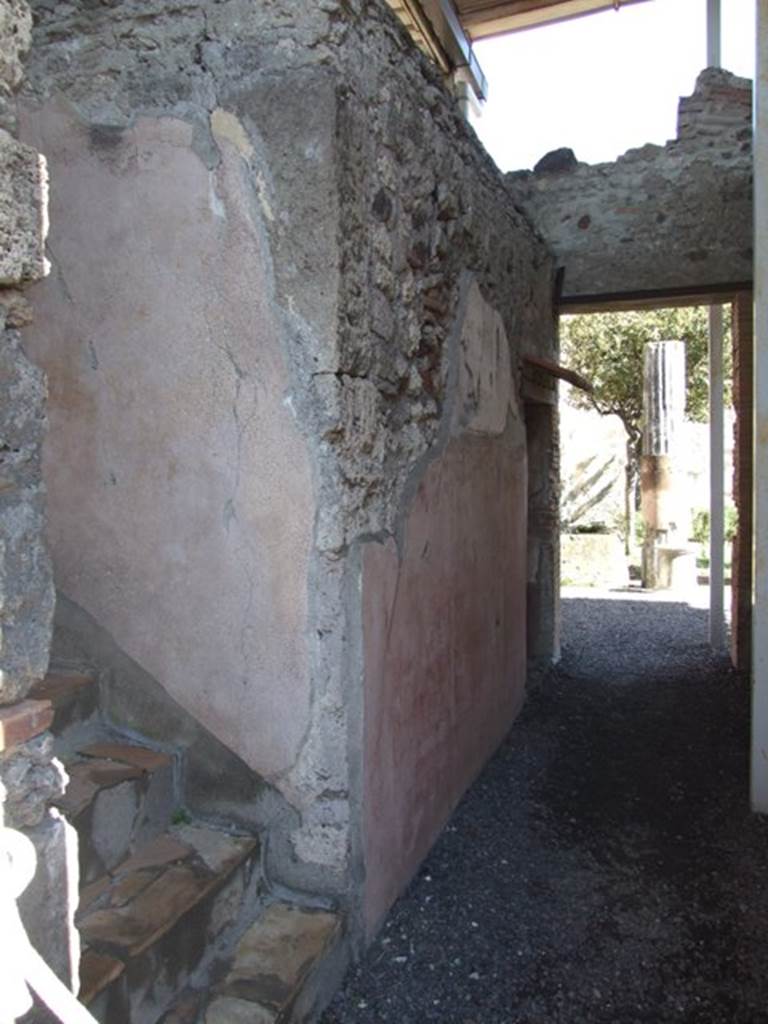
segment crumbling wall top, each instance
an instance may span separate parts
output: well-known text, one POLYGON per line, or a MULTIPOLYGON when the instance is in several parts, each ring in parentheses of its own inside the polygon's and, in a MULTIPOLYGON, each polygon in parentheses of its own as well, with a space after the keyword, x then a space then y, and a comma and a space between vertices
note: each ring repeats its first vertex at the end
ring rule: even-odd
POLYGON ((507 174, 509 189, 553 248, 558 264, 564 269, 563 296, 567 299, 690 290, 692 294, 743 285, 752 277, 752 162, 751 83, 724 70, 707 69, 700 74, 693 95, 680 100, 678 137, 662 146, 650 144, 629 150, 614 162, 591 165, 578 161, 570 150, 557 150, 541 159, 534 170, 507 174))

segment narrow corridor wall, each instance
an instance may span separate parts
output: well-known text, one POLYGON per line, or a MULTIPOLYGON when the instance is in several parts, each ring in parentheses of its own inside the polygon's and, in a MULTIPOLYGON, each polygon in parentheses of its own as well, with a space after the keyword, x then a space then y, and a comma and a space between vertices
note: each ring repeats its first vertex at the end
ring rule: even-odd
POLYGON ((555 356, 551 258, 431 66, 417 51, 383 0, 314 4, 286 0, 267 5, 203 0, 172 7, 155 0, 134 0, 103 10, 81 0, 62 6, 36 0, 37 44, 24 103, 24 134, 46 146, 54 171, 51 281, 38 290, 46 324, 30 332, 30 344, 51 374, 53 427, 47 458, 57 583, 146 673, 281 795, 287 812, 269 835, 274 879, 349 900, 370 934, 509 725, 522 699, 525 660, 526 452, 519 394, 522 355, 555 356), (447 605, 454 623, 448 675, 441 639, 447 605), (419 711, 404 722, 398 709, 411 705, 419 711))
POLYGON ((368 17, 356 21, 347 51, 347 90, 342 111, 342 219, 349 239, 342 297, 349 311, 342 323, 342 354, 348 373, 337 386, 346 398, 370 396, 375 415, 350 412, 342 442, 349 457, 353 521, 360 522, 364 693, 362 818, 365 879, 365 926, 370 936, 433 842, 461 796, 509 728, 523 699, 526 659, 527 451, 521 396, 521 358, 527 354, 555 357, 552 260, 544 244, 510 199, 501 176, 456 107, 383 4, 361 5, 368 17), (384 478, 368 469, 382 458, 384 478))

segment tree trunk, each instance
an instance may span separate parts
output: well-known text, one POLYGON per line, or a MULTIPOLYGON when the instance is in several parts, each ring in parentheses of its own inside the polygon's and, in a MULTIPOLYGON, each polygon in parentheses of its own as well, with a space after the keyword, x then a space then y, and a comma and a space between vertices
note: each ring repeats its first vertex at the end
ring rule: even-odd
POLYGON ((628 438, 626 448, 625 487, 625 506, 624 510, 625 530, 625 554, 629 557, 632 552, 635 536, 636 513, 637 509, 636 492, 637 476, 634 458, 634 446, 632 440, 628 438))

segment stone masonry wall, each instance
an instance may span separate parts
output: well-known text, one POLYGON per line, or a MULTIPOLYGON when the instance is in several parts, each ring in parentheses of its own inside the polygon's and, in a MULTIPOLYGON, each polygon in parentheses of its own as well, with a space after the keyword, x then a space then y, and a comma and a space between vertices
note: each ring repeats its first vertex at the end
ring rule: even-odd
MULTIPOLYGON (((14 95, 23 77, 22 60, 30 45, 32 22, 28 5, 22 0, 0 0, 0 289, 0 826, 21 831, 33 843, 37 856, 37 872, 18 902, 23 921, 32 943, 65 982, 76 984, 76 955, 72 896, 76 883, 76 862, 71 829, 48 805, 64 788, 63 768, 52 758, 51 709, 47 701, 26 699, 30 689, 47 671, 51 637, 54 600, 51 565, 44 539, 45 499, 41 468, 41 448, 46 425, 46 381, 43 373, 29 360, 22 345, 20 332, 33 318, 22 288, 47 273, 44 251, 47 193, 45 162, 38 152, 15 139, 14 95)), ((8 985, 21 982, 22 965, 6 964, 8 985)), ((5 1010, 22 1013, 11 992, 4 988, 5 1010)), ((10 940, 14 949, 19 950, 18 939, 10 940)))
POLYGON ((693 95, 680 100, 677 139, 662 146, 648 145, 629 151, 613 163, 590 165, 579 163, 569 149, 544 156, 533 172, 515 172, 507 176, 512 191, 552 247, 559 265, 564 268, 563 299, 570 300, 591 296, 687 289, 694 291, 749 282, 752 276, 752 161, 751 82, 715 68, 701 72, 693 95))
MULTIPOLYGON (((468 576, 459 616, 477 606, 482 630, 468 642, 467 672, 450 684, 468 698, 483 630, 498 630, 496 608, 483 606, 492 551, 503 533, 516 569, 498 594, 511 624, 509 644, 482 665, 488 728, 476 745, 470 721, 457 721, 452 782, 413 849, 422 853, 520 704, 525 615, 515 603, 525 583, 525 440, 517 400, 521 355, 554 355, 551 259, 427 61, 421 57, 382 0, 244 2, 131 0, 117 5, 33 0, 38 32, 21 114, 24 137, 44 146, 53 168, 52 278, 37 293, 46 321, 30 332, 30 345, 51 377, 53 432, 45 461, 59 586, 181 704, 281 793, 291 813, 269 834, 272 876, 287 884, 355 895, 368 862, 373 875, 388 849, 362 834, 367 771, 371 672, 395 698, 384 663, 370 664, 360 587, 375 601, 402 570, 417 582, 411 596, 434 600, 440 587, 407 544, 410 518, 424 524, 424 503, 436 474, 451 493, 474 446, 483 489, 466 493, 471 522, 476 519, 484 573, 468 576), (364 581, 367 552, 386 548, 386 572, 364 581), (461 764, 461 744, 475 744, 471 759, 461 764), (470 303, 475 327, 464 329, 470 303)), ((449 565, 467 555, 455 512, 442 522, 431 500, 425 529, 441 533, 449 565)), ((419 721, 420 737, 439 731, 446 695, 436 691, 419 721)), ((382 890, 372 918, 378 917, 415 865, 407 858, 382 890)), ((412 773, 387 781, 414 795, 412 773)), ((436 600, 425 605, 436 622, 442 613, 436 600)))
POLYGON ((345 54, 345 88, 339 113, 343 239, 339 371, 323 382, 342 412, 336 442, 344 483, 340 512, 362 566, 363 682, 362 844, 365 869, 365 926, 370 935, 423 858, 462 794, 510 726, 522 700, 526 664, 527 460, 520 368, 523 354, 554 357, 556 344, 552 316, 552 266, 548 251, 506 194, 502 176, 481 148, 428 64, 415 56, 410 42, 383 4, 361 4, 345 54))
MULTIPOLYGON (((315 540, 321 500, 331 489, 332 448, 321 438, 313 375, 335 367, 339 284, 336 131, 338 52, 347 28, 329 5, 133 1, 116 5, 35 2, 36 32, 21 116, 23 135, 44 147, 52 168, 52 274, 35 295, 42 316, 28 334, 30 347, 50 376, 52 426, 45 464, 57 585, 128 657, 106 667, 116 674, 135 663, 281 796, 285 807, 271 815, 268 869, 274 879, 309 890, 343 892, 348 884, 348 722, 344 695, 346 576, 338 552, 324 556, 315 540)), ((123 718, 117 701, 106 698, 116 722, 155 735, 150 702, 137 686, 132 710, 123 718)), ((126 694, 137 675, 117 686, 126 694)), ((93 651, 108 646, 94 634, 93 651)))

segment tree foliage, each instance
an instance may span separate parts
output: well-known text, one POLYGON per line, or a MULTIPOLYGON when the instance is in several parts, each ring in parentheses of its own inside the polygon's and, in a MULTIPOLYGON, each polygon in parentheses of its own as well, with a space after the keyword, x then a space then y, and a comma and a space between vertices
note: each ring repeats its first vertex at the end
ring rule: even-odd
MULTIPOLYGON (((708 311, 706 307, 687 307, 649 311, 601 313, 562 317, 560 323, 562 361, 569 367, 579 372, 591 382, 594 390, 590 393, 575 389, 571 389, 569 401, 577 407, 595 409, 603 415, 615 414, 622 420, 627 436, 625 534, 628 544, 633 532, 634 509, 637 505, 637 481, 642 445, 643 384, 644 351, 647 341, 680 340, 686 342, 686 414, 692 421, 708 420, 708 311)), ((726 403, 730 404, 732 355, 730 335, 730 317, 724 317, 724 371, 726 403)))
MULTIPOLYGON (((570 400, 579 407, 593 407, 602 414, 615 414, 622 420, 635 456, 635 461, 639 461, 642 423, 643 375, 644 348, 648 341, 681 340, 686 342, 687 399, 686 414, 691 419, 704 422, 708 417, 708 314, 706 307, 687 307, 648 311, 600 313, 563 317, 561 321, 561 348, 563 362, 590 380, 594 388, 592 394, 574 390, 570 400)), ((731 353, 729 316, 725 316, 724 364, 726 383, 726 402, 730 402, 731 353)))

